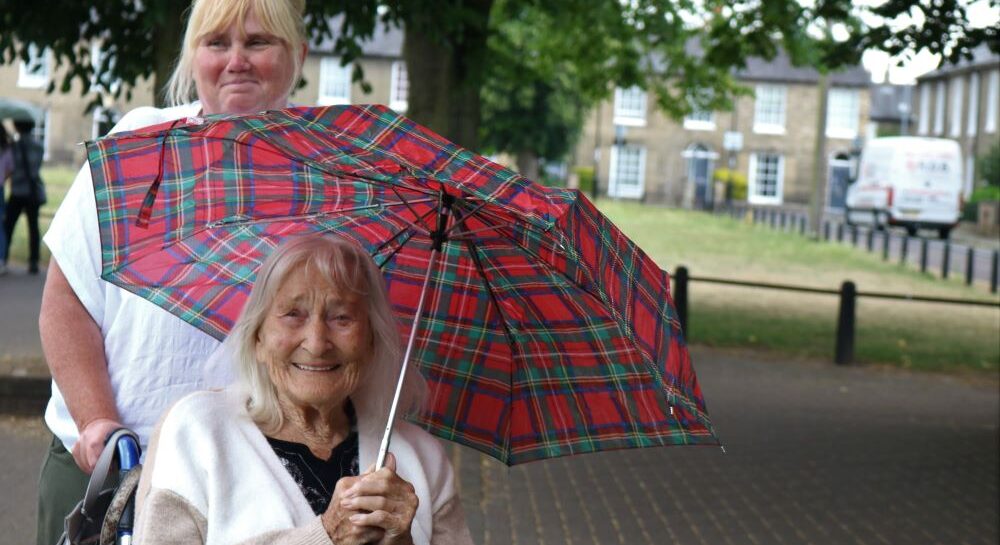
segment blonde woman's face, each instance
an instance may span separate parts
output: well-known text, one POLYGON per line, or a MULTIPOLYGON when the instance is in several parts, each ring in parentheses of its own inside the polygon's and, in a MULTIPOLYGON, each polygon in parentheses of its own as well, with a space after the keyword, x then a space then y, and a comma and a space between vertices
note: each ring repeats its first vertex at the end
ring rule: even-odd
POLYGON ((199 39, 193 59, 193 71, 198 96, 201 102, 204 114, 226 113, 231 114, 253 113, 286 107, 295 71, 293 53, 283 40, 263 29, 253 11, 247 14, 243 29, 237 28, 235 22, 225 29, 207 34, 199 39))
POLYGON ((339 291, 317 274, 300 268, 290 274, 278 291, 257 336, 256 353, 258 361, 264 363, 281 401, 297 407, 322 409, 340 405, 358 387, 363 368, 372 359, 373 339, 366 303, 359 295, 339 291))

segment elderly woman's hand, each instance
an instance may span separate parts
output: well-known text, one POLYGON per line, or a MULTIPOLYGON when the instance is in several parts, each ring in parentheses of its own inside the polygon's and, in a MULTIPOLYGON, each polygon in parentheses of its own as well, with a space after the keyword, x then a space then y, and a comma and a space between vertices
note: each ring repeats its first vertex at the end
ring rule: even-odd
POLYGON ((334 544, 339 545, 363 545, 380 542, 384 535, 384 531, 380 528, 355 524, 350 520, 351 516, 361 513, 357 510, 343 507, 342 502, 344 501, 346 492, 361 481, 363 477, 343 477, 337 482, 333 496, 327 509, 321 517, 323 525, 334 544))
MULTIPOLYGON (((370 528, 375 527, 384 532, 382 538, 374 543, 381 545, 412 545, 410 530, 419 502, 412 485, 397 475, 395 458, 390 452, 386 459, 386 466, 377 471, 364 474, 347 489, 340 503, 343 509, 356 512, 348 518, 354 524, 370 528)), ((335 493, 334 501, 338 500, 335 493)))

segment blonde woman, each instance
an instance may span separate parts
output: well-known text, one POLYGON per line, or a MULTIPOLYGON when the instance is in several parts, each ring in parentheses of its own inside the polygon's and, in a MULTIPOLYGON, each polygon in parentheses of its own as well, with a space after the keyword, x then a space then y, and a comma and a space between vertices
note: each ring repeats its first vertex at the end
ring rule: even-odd
MULTIPOLYGON (((135 430, 144 446, 158 417, 175 401, 186 394, 227 380, 227 373, 204 364, 219 342, 151 303, 100 280, 101 262, 100 238, 89 166, 84 164, 44 238, 52 254, 42 301, 39 324, 43 347, 55 384, 44 418, 54 436, 40 477, 39 522, 37 538, 39 545, 52 545, 60 535, 64 516, 82 496, 87 479, 109 433, 122 425, 135 430)), ((192 4, 177 67, 170 83, 171 108, 139 108, 126 114, 111 132, 129 130, 195 115, 248 113, 287 107, 289 94, 297 83, 307 49, 303 18, 304 0, 195 0, 192 4)))

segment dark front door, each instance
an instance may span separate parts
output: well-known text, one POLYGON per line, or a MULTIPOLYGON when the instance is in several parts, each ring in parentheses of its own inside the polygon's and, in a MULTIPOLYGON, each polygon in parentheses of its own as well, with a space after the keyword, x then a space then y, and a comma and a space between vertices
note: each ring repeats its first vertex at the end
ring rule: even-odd
POLYGON ((827 187, 827 209, 843 210, 845 206, 846 193, 850 175, 849 162, 845 159, 833 159, 830 163, 829 173, 827 187))

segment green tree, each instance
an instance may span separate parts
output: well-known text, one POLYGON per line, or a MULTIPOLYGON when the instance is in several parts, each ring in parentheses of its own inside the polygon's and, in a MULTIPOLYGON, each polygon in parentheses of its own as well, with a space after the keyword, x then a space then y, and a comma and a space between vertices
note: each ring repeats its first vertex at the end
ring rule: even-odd
MULTIPOLYGON (((555 68, 573 65, 574 94, 583 98, 604 97, 616 86, 641 85, 653 91, 662 110, 677 117, 694 108, 726 108, 737 90, 731 72, 750 56, 772 57, 781 46, 798 62, 832 69, 857 62, 864 48, 875 47, 897 54, 924 48, 953 61, 969 55, 972 48, 984 42, 1000 51, 997 28, 973 28, 961 0, 887 0, 875 8, 856 8, 850 0, 816 0, 804 4, 794 0, 756 1, 703 0, 604 0, 356 0, 345 2, 307 0, 307 23, 314 36, 336 37, 334 51, 348 63, 360 57, 362 40, 371 37, 377 24, 385 23, 405 28, 404 53, 410 77, 409 113, 414 119, 473 149, 477 149, 482 118, 482 89, 491 78, 504 71, 506 84, 520 88, 542 82, 540 94, 559 94, 563 82, 551 83, 555 68), (551 32, 540 49, 522 52, 523 70, 512 71, 504 59, 494 59, 489 38, 505 33, 503 22, 522 17, 526 10, 540 17, 541 25, 559 21, 558 32, 551 32), (839 41, 810 35, 809 28, 818 17, 847 31, 848 37, 839 41), (890 25, 900 14, 924 13, 923 22, 899 29, 890 25), (861 16, 866 13, 880 22, 865 24, 861 16), (696 36, 698 48, 689 47, 696 36)), ((92 80, 123 83, 116 93, 128 93, 141 78, 152 77, 156 89, 162 88, 179 44, 186 0, 36 0, 0 0, 0 48, 5 62, 28 58, 28 46, 48 47, 67 72, 58 89, 65 92, 75 78, 89 94, 92 80), (90 42, 102 41, 105 54, 101 63, 90 58, 90 42)))

